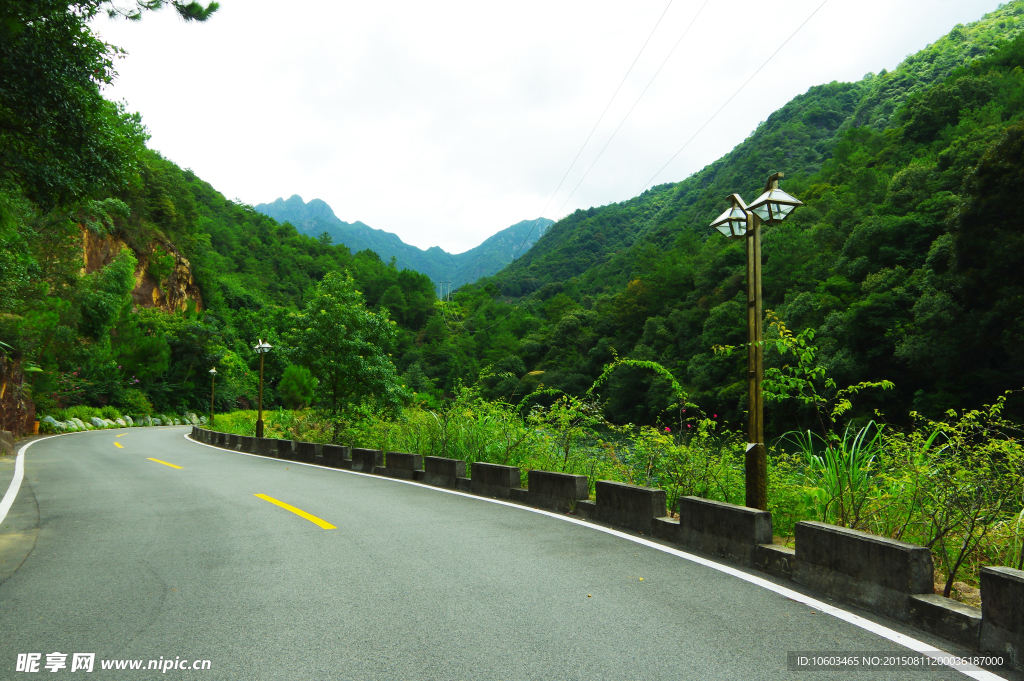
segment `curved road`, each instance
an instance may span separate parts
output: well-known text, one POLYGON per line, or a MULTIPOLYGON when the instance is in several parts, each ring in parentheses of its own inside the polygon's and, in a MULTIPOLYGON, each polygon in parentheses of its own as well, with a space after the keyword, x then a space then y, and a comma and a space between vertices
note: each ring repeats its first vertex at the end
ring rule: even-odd
POLYGON ((885 638, 708 566, 589 527, 527 509, 386 479, 218 450, 185 439, 186 427, 113 430, 65 435, 32 444, 25 454, 25 479, 0 534, 0 679, 36 678, 16 670, 18 654, 40 653, 39 673, 50 679, 72 674, 72 653, 95 653, 94 678, 139 679, 744 679, 965 679, 958 672, 788 672, 786 651, 909 651, 885 638), (148 660, 210 660, 208 670, 146 671, 148 660), (101 660, 142 660, 142 670, 104 671, 101 660), (43 667, 50 652, 67 654, 66 667, 53 674, 43 667), (308 518, 257 495, 289 505, 308 518))

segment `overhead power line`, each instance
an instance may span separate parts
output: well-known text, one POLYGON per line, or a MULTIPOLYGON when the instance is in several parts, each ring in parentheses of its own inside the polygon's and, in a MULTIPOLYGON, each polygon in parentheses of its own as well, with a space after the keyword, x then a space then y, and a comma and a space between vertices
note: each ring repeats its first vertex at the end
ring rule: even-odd
POLYGON ((675 159, 733 100, 783 48, 810 20, 829 0, 824 0, 770 56, 765 61, 729 98, 690 138, 640 189, 642 193, 675 159))

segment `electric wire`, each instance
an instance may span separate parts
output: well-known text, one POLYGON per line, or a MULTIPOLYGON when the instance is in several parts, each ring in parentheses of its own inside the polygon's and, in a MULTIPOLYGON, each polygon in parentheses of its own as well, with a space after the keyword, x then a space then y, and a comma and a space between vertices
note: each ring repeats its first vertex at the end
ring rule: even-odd
MULTIPOLYGON (((684 39, 710 0, 705 0, 687 26, 625 115, 607 140, 591 164, 558 210, 559 214, 600 159, 610 144, 684 39)), ((662 13, 651 32, 596 123, 543 210, 542 215, 556 195, 594 133, 652 37, 655 31, 671 5, 671 0, 662 13)), ((468 319, 457 323, 467 332, 465 324, 475 318, 483 308, 482 306, 468 319)), ((497 322, 472 333, 478 333, 491 328, 510 316, 521 303, 507 315, 497 322)), ((499 296, 509 281, 511 274, 497 287, 499 296)), ((576 255, 582 248, 577 246, 576 255)))
MULTIPOLYGON (((796 29, 754 72, 733 94, 694 134, 655 174, 641 189, 639 193, 642 193, 653 180, 689 145, 724 109, 764 68, 800 31, 824 6, 829 0, 824 0, 796 29)), ((502 318, 487 326, 481 329, 472 330, 466 329, 465 324, 477 316, 483 307, 482 305, 473 316, 463 322, 457 322, 462 326, 463 330, 469 333, 480 333, 490 329, 507 319, 526 303, 532 299, 539 289, 537 289, 514 306, 512 310, 502 318)), ((548 278, 550 282, 555 275, 560 274, 567 264, 575 258, 570 257, 566 260, 556 273, 548 278)), ((659 209, 647 222, 648 227, 654 221, 661 212, 659 209)), ((579 244, 573 254, 575 257, 583 248, 579 244)), ((709 0, 705 0, 705 2, 700 9, 702 10, 709 0)), ((689 25, 686 30, 689 31, 689 25)), ((695 15, 694 20, 696 19, 697 15, 695 15)), ((698 10, 698 15, 701 13, 698 10)), ((676 49, 673 46, 673 51, 676 49)), ((659 66, 659 71, 662 69, 659 66)), ((644 95, 641 92, 641 97, 644 95)), ((636 103, 633 104, 635 108, 636 103)), ((633 111, 631 107, 630 112, 633 111)), ((629 113, 626 114, 628 118, 629 113)), ((617 127, 616 132, 619 131, 617 127)), ((592 163, 591 168, 594 167, 592 163)), ((645 93, 647 88, 644 89, 645 93)), ((692 20, 690 26, 692 26, 692 20)), ((685 31, 683 35, 685 36, 685 31)), ((676 46, 678 46, 678 41, 676 46)), ((589 173, 589 168, 587 172, 589 173)), ((579 184, 578 182, 577 189, 579 184)))
POLYGON ((640 192, 647 188, 675 159, 733 100, 753 79, 813 17, 829 0, 824 0, 768 58, 729 98, 691 137, 641 188, 640 192))
POLYGON ((699 16, 710 0, 705 0, 689 24, 638 97, 606 142, 594 160, 560 207, 558 213, 559 214, 598 162, 603 154, 652 84, 688 33, 699 16))
MULTIPOLYGON (((553 192, 540 212, 541 217, 546 212, 551 203, 555 198, 568 176, 601 123, 621 89, 625 83, 639 59, 643 53, 674 0, 670 0, 659 17, 654 26, 601 113, 584 142, 553 192)), ((513 250, 512 261, 516 260, 523 248, 529 240, 538 225, 534 224, 521 243, 513 250)), ((500 291, 504 283, 498 287, 500 291)))

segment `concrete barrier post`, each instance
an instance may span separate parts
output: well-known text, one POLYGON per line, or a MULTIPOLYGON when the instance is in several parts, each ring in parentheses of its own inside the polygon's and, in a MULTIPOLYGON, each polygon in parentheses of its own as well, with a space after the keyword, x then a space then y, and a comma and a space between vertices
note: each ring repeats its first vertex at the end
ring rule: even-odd
POLYGON ((525 502, 529 505, 565 512, 575 509, 578 501, 590 499, 587 476, 537 470, 529 470, 528 475, 528 487, 525 502))
POLYGON ((342 460, 347 460, 351 463, 350 447, 345 446, 326 444, 322 446, 323 465, 338 468, 342 468, 342 460))
POLYGON ((465 478, 466 462, 461 460, 430 456, 423 458, 424 474, 422 481, 426 484, 453 489, 456 488, 458 478, 465 478))
POLYGON ((299 462, 310 463, 314 463, 317 445, 315 443, 307 442, 300 442, 296 441, 294 444, 294 460, 299 462))
POLYGON ((412 480, 422 478, 423 470, 423 459, 422 455, 393 452, 387 452, 385 458, 385 466, 375 468, 374 473, 394 478, 412 480))
POLYGON ((796 544, 793 580, 834 597, 904 621, 909 616, 909 597, 914 594, 933 594, 933 564, 930 550, 924 547, 863 532, 819 522, 801 521, 795 527, 796 544))
POLYGON ((382 450, 376 450, 360 448, 351 448, 352 471, 368 473, 373 473, 375 468, 383 466, 384 462, 384 454, 382 450))
POLYGON ((521 475, 518 467, 484 463, 475 461, 471 466, 470 492, 474 494, 508 499, 511 495, 511 488, 521 488, 521 475))
POLYGON ((280 459, 291 460, 295 460, 295 456, 294 441, 281 439, 277 441, 277 457, 280 459))
POLYGON ((227 448, 233 450, 237 450, 239 445, 239 436, 236 434, 228 434, 227 448))
POLYGON ((1000 654, 1007 658, 1007 662, 1020 669, 1024 669, 1024 571, 1006 567, 983 567, 980 572, 982 607, 980 646, 982 652, 1000 654))
POLYGON ((247 453, 255 453, 255 440, 256 438, 248 436, 239 436, 238 440, 239 446, 239 451, 247 453))
POLYGON ((277 458, 277 444, 278 440, 267 438, 256 438, 256 453, 262 456, 273 458, 277 458))
POLYGON ((755 551, 758 544, 772 544, 772 518, 769 512, 723 502, 689 496, 679 499, 679 524, 677 541, 682 545, 748 565, 754 564, 755 551))
POLYGON ((595 485, 597 521, 628 528, 643 533, 651 535, 653 520, 667 515, 666 495, 663 490, 603 480, 598 480, 595 485))

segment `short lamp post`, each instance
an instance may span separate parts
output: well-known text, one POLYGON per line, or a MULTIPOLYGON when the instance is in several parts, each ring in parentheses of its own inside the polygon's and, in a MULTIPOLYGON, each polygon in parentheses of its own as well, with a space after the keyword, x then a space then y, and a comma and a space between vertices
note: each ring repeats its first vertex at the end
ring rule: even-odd
POLYGON ((763 340, 761 262, 761 224, 780 224, 802 202, 781 190, 778 185, 784 173, 778 172, 769 177, 763 193, 749 207, 737 193, 727 197, 733 204, 710 225, 729 238, 745 238, 747 265, 747 298, 748 356, 747 368, 748 382, 748 440, 745 457, 746 506, 767 511, 767 461, 764 433, 762 388, 763 370, 763 340))
POLYGON ((213 426, 214 422, 214 404, 215 384, 215 380, 217 373, 216 368, 212 367, 209 372, 211 375, 211 391, 210 414, 210 425, 213 426))
POLYGON ((260 339, 254 348, 255 352, 260 355, 260 376, 258 400, 258 416, 256 424, 256 438, 262 438, 264 427, 262 416, 263 377, 264 361, 265 354, 270 351, 272 346, 260 339))

